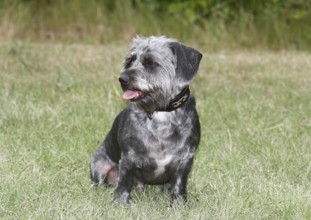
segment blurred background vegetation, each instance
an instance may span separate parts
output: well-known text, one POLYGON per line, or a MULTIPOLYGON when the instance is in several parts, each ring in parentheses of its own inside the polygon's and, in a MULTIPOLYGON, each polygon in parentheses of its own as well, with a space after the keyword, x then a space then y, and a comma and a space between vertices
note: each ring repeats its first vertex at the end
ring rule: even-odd
POLYGON ((0 0, 0 40, 13 40, 65 42, 73 43, 77 42, 106 44, 106 43, 127 41, 137 34, 146 35, 166 35, 201 46, 208 49, 233 48, 250 48, 289 49, 311 50, 311 0, 87 0, 0 0))

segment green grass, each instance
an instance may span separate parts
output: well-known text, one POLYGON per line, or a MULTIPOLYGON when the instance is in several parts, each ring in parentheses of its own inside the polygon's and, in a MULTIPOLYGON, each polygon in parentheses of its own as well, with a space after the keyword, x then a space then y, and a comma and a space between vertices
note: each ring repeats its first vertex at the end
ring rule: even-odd
POLYGON ((90 46, 53 44, 30 44, 15 42, 1 42, 0 47, 0 193, 0 219, 311 219, 311 54, 293 51, 274 52, 264 51, 223 51, 211 53, 205 51, 199 74, 191 88, 196 97, 202 128, 202 140, 188 184, 189 198, 189 205, 169 209, 169 195, 160 193, 158 187, 150 186, 143 193, 133 192, 134 206, 114 208, 110 203, 113 196, 113 188, 94 188, 90 182, 88 164, 91 156, 110 128, 115 116, 126 104, 121 98, 121 92, 117 80, 122 60, 129 45, 90 46))

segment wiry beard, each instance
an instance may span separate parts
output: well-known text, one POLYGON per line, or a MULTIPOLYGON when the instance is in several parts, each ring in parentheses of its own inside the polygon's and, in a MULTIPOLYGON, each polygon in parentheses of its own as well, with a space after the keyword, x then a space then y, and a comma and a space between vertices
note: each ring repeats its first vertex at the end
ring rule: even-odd
POLYGON ((138 102, 137 103, 138 108, 142 109, 143 110, 150 116, 156 111, 167 106, 169 102, 167 101, 167 97, 166 97, 161 93, 158 93, 154 94, 149 94, 143 99, 138 102))

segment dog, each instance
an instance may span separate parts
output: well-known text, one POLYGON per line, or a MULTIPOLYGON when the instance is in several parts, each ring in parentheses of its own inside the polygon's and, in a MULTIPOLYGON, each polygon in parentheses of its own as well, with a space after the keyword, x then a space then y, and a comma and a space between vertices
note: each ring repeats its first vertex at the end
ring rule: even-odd
POLYGON ((200 124, 196 106, 195 99, 190 93, 189 85, 197 73, 202 56, 200 52, 177 41, 163 36, 157 37, 144 37, 138 36, 133 39, 132 45, 124 62, 124 68, 121 73, 119 81, 124 92, 123 98, 130 101, 129 105, 116 117, 111 129, 103 142, 93 156, 90 163, 91 180, 96 184, 102 184, 116 186, 113 203, 131 203, 130 193, 135 184, 142 191, 144 184, 155 184, 165 186, 170 192, 173 201, 187 201, 187 179, 193 163, 194 155, 200 141, 200 124))

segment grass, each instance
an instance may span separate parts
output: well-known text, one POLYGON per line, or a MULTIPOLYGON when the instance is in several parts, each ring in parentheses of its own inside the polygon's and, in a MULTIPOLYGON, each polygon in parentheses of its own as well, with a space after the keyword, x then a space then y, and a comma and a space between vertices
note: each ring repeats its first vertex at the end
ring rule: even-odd
POLYGON ((121 98, 121 91, 116 79, 121 68, 121 62, 127 50, 128 45, 91 46, 52 44, 29 44, 18 42, 7 41, 0 43, 0 174, 0 219, 193 219, 311 219, 311 213, 311 73, 311 54, 294 51, 273 52, 265 51, 221 51, 210 53, 205 51, 198 77, 193 81, 192 90, 196 96, 202 127, 202 139, 188 185, 189 197, 188 205, 169 209, 169 195, 160 193, 158 188, 150 186, 143 193, 133 192, 135 204, 129 207, 113 207, 110 202, 113 195, 113 188, 94 188, 90 182, 88 164, 91 156, 108 131, 115 116, 126 104, 121 98))

